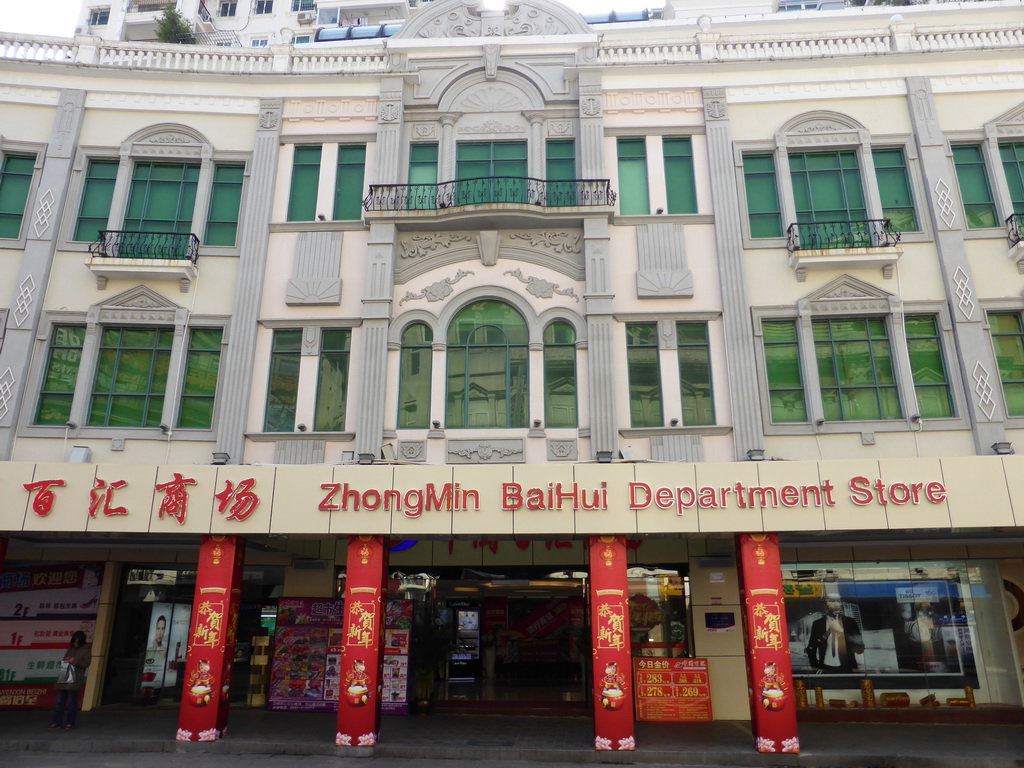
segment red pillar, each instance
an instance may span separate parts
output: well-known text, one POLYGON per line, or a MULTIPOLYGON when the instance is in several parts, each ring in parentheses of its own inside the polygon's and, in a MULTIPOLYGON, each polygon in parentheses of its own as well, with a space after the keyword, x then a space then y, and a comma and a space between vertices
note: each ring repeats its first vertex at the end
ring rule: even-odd
POLYGON ((624 537, 592 537, 588 542, 590 573, 589 584, 591 636, 593 652, 595 746, 596 750, 615 750, 630 751, 635 749, 634 714, 628 603, 627 556, 624 537))
POLYGON ((234 536, 204 536, 201 541, 185 671, 177 737, 178 741, 215 741, 226 736, 229 695, 236 637, 244 552, 244 540, 234 536))
POLYGON ((796 753, 800 752, 787 627, 777 534, 738 534, 737 541, 740 587, 745 619, 746 661, 754 741, 757 752, 778 753, 796 753))
POLYGON ((336 740, 336 746, 371 746, 377 743, 380 727, 380 698, 383 660, 384 616, 386 601, 387 550, 385 536, 350 536, 346 562, 344 638, 341 666, 343 673, 339 701, 336 740))

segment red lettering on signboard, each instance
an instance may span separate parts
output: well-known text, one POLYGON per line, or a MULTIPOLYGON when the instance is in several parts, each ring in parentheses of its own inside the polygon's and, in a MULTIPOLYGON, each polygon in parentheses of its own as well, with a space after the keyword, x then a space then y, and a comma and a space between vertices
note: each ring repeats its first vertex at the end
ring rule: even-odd
POLYGON ((165 514, 175 519, 180 525, 185 523, 189 496, 186 485, 194 485, 198 482, 193 478, 185 478, 182 474, 175 472, 172 480, 155 486, 155 490, 162 492, 166 495, 161 502, 158 512, 158 516, 161 520, 165 514))
POLYGON ((223 514, 228 510, 227 520, 243 521, 253 514, 260 502, 259 496, 250 490, 257 484, 255 478, 248 478, 239 482, 236 487, 230 480, 225 480, 225 489, 214 496, 218 503, 218 513, 223 514))
POLYGON ((27 491, 36 492, 32 499, 31 505, 34 512, 41 517, 46 517, 52 510, 55 500, 55 495, 53 491, 49 490, 52 487, 63 487, 67 484, 61 479, 45 480, 22 484, 27 491))
POLYGON ((94 518, 102 506, 104 516, 121 516, 129 514, 125 507, 112 507, 112 499, 114 491, 126 486, 128 481, 120 480, 108 483, 96 476, 90 495, 90 502, 88 512, 90 518, 94 518))

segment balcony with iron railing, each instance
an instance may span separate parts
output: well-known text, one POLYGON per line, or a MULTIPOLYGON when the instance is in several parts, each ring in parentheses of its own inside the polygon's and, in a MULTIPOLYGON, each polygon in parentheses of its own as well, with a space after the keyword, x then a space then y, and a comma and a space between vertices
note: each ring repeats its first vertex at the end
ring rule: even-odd
POLYGON ((449 212, 469 210, 479 211, 482 206, 488 211, 545 211, 598 207, 611 208, 617 198, 607 179, 593 180, 545 180, 527 177, 482 177, 428 184, 371 185, 369 193, 363 201, 363 207, 368 213, 379 212, 407 213, 415 217, 420 211, 449 212))
POLYGON ((1005 221, 1009 246, 1009 256, 1015 261, 1019 273, 1024 274, 1024 214, 1015 212, 1008 217, 1005 221))
POLYGON ((804 281, 807 269, 821 269, 861 267, 881 267, 885 278, 890 278, 896 263, 902 254, 901 233, 892 229, 890 219, 792 223, 787 230, 787 246, 790 253, 789 263, 796 271, 798 281, 804 281))
POLYGON ((200 242, 198 237, 191 233, 162 233, 121 230, 101 230, 96 241, 89 245, 89 257, 87 265, 96 277, 99 288, 104 289, 109 278, 177 280, 181 291, 185 293, 196 276, 200 242))
POLYGON ((127 13, 161 13, 168 5, 167 0, 129 0, 128 4, 126 9, 127 13))

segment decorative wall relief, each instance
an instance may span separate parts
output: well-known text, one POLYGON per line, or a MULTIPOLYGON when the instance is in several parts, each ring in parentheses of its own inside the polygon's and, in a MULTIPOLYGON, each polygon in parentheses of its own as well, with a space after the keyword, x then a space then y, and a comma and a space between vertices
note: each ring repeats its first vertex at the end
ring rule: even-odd
POLYGON ((303 305, 337 305, 340 301, 342 289, 342 281, 339 277, 343 232, 302 232, 297 239, 292 276, 286 286, 285 302, 290 306, 303 305))
POLYGON ((576 439, 549 439, 547 442, 547 457, 549 461, 576 461, 578 458, 578 447, 576 439))
POLYGON ((466 271, 459 269, 455 276, 439 281, 427 286, 418 293, 414 294, 408 291, 399 303, 401 305, 408 301, 418 300, 425 298, 430 302, 435 302, 443 300, 453 292, 452 285, 458 282, 467 276, 475 274, 470 271, 466 271))
POLYGON ((460 234, 432 234, 411 235, 408 239, 403 239, 400 243, 400 258, 405 259, 418 259, 429 255, 440 249, 446 249, 451 247, 453 243, 465 243, 470 244, 474 241, 470 235, 460 234))
POLYGON ((571 287, 566 289, 560 289, 558 285, 550 282, 544 279, 532 276, 526 277, 522 274, 521 269, 518 268, 514 270, 508 270, 503 274, 513 276, 526 285, 526 291, 538 298, 552 298, 555 294, 567 296, 573 298, 577 303, 579 299, 571 287))
POLYGON ((426 459, 426 441, 422 440, 398 440, 397 452, 400 460, 412 462, 424 462, 426 459))
POLYGON ((675 223, 640 224, 636 229, 639 266, 636 276, 637 298, 691 298, 694 294, 694 277, 688 266, 682 225, 675 223))
POLYGON ((528 231, 511 233, 510 238, 514 240, 524 240, 534 247, 543 247, 555 253, 564 254, 564 253, 579 254, 582 250, 582 238, 580 234, 563 231, 528 231))
POLYGON ((447 452, 449 456, 449 462, 454 464, 485 463, 522 463, 524 459, 524 448, 522 439, 496 439, 492 440, 449 440, 447 444, 447 452))

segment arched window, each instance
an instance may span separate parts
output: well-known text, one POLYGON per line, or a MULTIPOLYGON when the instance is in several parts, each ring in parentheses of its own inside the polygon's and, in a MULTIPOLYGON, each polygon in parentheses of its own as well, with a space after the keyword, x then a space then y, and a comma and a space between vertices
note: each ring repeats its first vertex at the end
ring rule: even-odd
POLYGON ((576 427, 578 423, 575 330, 568 322, 557 321, 548 325, 544 331, 545 426, 553 428, 566 427, 576 427))
POLYGON ((430 328, 423 323, 415 323, 408 326, 402 334, 400 355, 398 428, 425 428, 430 425, 431 357, 433 336, 430 328))
POLYGON ((447 370, 448 381, 446 423, 447 428, 527 427, 528 418, 528 330, 524 318, 510 305, 495 300, 481 300, 468 305, 454 317, 448 331, 447 370))

